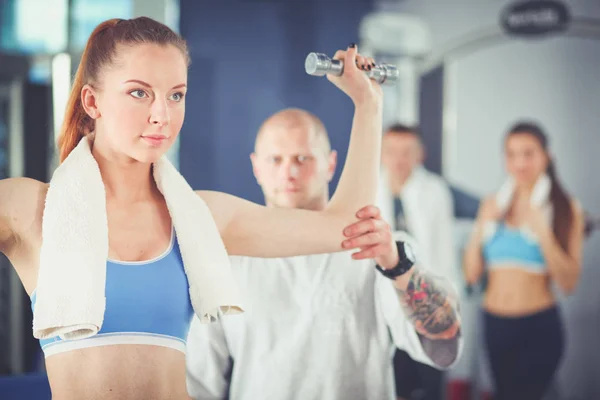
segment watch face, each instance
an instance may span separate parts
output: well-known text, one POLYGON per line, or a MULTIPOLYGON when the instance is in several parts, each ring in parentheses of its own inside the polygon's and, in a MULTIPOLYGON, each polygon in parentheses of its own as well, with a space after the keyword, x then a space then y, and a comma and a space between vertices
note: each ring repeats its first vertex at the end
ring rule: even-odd
POLYGON ((403 243, 404 249, 404 251, 407 258, 410 262, 414 264, 416 261, 416 259, 413 248, 406 242, 403 243))

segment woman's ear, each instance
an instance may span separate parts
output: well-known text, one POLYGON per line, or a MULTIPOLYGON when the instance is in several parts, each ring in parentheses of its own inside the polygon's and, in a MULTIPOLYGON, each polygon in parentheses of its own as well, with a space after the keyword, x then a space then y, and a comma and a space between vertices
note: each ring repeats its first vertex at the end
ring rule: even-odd
POLYGON ((96 119, 100 117, 100 112, 98 108, 97 96, 96 92, 92 86, 88 84, 83 86, 81 93, 81 100, 82 106, 87 115, 92 119, 96 119))

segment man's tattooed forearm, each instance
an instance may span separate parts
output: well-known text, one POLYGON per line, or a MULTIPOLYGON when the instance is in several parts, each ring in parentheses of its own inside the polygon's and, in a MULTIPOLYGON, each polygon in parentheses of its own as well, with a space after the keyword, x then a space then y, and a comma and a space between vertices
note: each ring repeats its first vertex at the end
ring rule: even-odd
POLYGON ((434 281, 433 277, 425 271, 416 269, 411 277, 406 291, 401 292, 401 302, 410 320, 422 330, 431 335, 438 335, 447 331, 458 323, 457 307, 453 303, 450 292, 440 284, 434 281))

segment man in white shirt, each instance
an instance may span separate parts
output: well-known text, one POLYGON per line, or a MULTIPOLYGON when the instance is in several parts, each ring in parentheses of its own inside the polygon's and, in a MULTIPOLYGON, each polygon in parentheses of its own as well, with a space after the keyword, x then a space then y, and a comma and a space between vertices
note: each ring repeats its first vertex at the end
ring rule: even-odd
MULTIPOLYGON (((451 188, 443 178, 426 170, 422 165, 425 151, 418 130, 402 124, 395 124, 387 129, 383 137, 382 150, 382 162, 383 168, 378 202, 385 220, 391 224, 393 230, 408 232, 415 240, 417 244, 416 252, 422 267, 448 279, 456 290, 464 286, 460 273, 454 230, 454 216, 455 210, 451 188)), ((443 375, 442 371, 416 359, 410 353, 399 349, 394 356, 394 367, 396 374, 396 388, 398 399, 443 400, 443 375)))
MULTIPOLYGON (((452 294, 443 283, 410 262, 409 248, 395 242, 388 224, 382 220, 377 207, 369 206, 356 213, 359 220, 346 235, 352 241, 359 241, 361 249, 358 253, 345 252, 275 259, 232 257, 232 268, 245 300, 245 313, 225 318, 210 324, 202 324, 195 317, 190 330, 187 343, 187 381, 189 394, 195 399, 268 400, 339 400, 394 400, 394 381, 391 361, 394 349, 399 346, 419 361, 438 368, 448 368, 459 358, 461 343, 459 314, 452 294)), ((264 193, 267 206, 318 210, 325 207, 328 200, 328 185, 336 170, 336 152, 331 150, 325 127, 318 118, 304 110, 286 109, 267 119, 259 131, 251 158, 255 176, 264 193)))

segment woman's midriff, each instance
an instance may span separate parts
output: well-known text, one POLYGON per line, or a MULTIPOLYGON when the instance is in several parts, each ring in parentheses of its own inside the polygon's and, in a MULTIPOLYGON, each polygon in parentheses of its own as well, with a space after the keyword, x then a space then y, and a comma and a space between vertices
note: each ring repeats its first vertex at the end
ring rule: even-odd
POLYGON ((81 349, 49 356, 46 360, 46 367, 51 388, 53 400, 101 400, 116 399, 139 400, 191 400, 187 393, 185 378, 185 354, 176 350, 157 346, 143 345, 114 345, 81 349))
POLYGON ((518 266, 504 266, 500 269, 490 269, 488 275, 488 284, 484 298, 483 306, 485 310, 493 314, 505 316, 522 316, 532 314, 552 307, 555 303, 555 299, 550 289, 548 275, 529 272, 518 268, 518 266))

